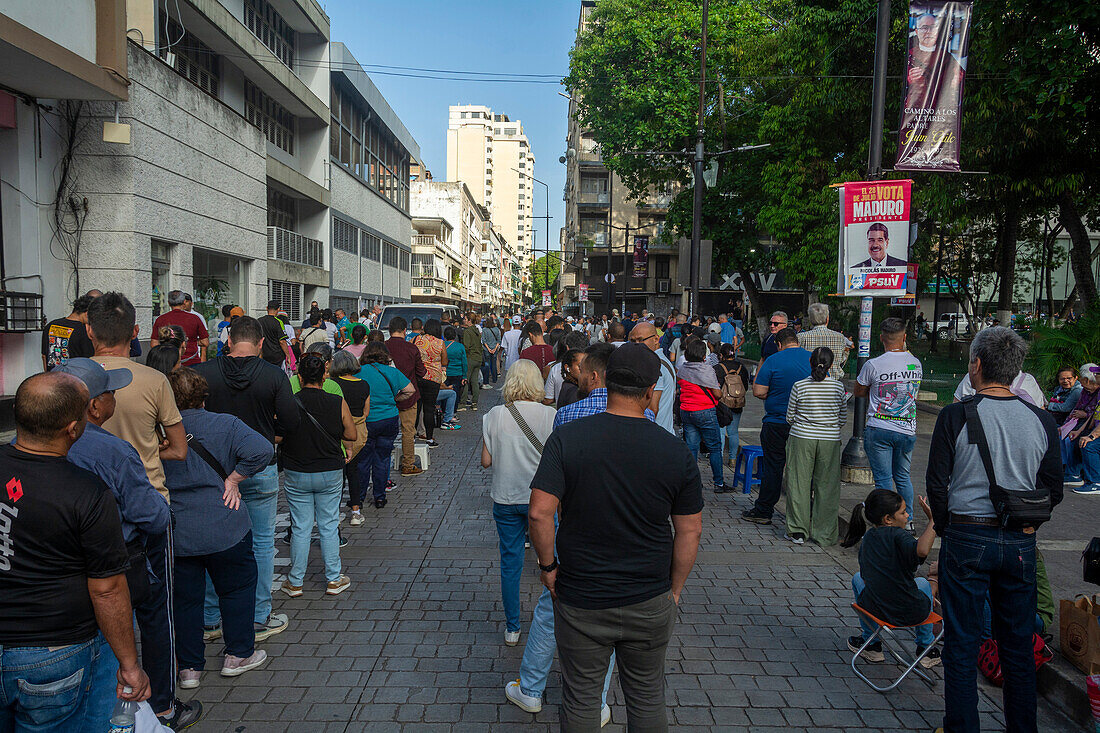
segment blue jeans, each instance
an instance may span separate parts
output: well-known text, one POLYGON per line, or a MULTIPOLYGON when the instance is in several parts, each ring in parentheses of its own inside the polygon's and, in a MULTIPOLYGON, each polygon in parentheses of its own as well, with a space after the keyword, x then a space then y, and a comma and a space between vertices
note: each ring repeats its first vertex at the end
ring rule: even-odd
POLYGON ((714 409, 694 411, 681 410, 681 418, 684 431, 684 440, 697 461, 700 441, 707 447, 710 452, 709 458, 715 485, 723 485, 722 440, 720 429, 714 409))
MULTIPOLYGON (((913 627, 916 643, 919 647, 926 647, 932 643, 934 636, 932 623, 913 627)), ((918 589, 928 597, 928 607, 931 611, 933 595, 930 584, 926 578, 918 577, 915 581, 918 589)), ((856 573, 852 580, 852 589, 857 603, 866 585, 860 573, 856 573)), ((863 637, 865 641, 871 637, 875 629, 861 614, 857 614, 863 637)))
POLYGON ((944 531, 940 556, 940 591, 945 628, 943 655, 945 700, 944 726, 946 733, 980 731, 976 682, 977 652, 983 629, 983 609, 987 596, 992 607, 993 627, 1004 677, 1003 702, 1007 733, 1035 733, 1037 700, 1033 640, 1037 600, 1035 535, 992 527, 952 524, 944 531))
POLYGON ((443 404, 443 422, 448 423, 453 419, 457 397, 457 392, 452 389, 441 389, 438 394, 436 402, 443 404))
MULTIPOLYGON (((520 691, 527 695, 542 699, 556 650, 556 640, 554 630, 554 619, 553 602, 548 590, 544 589, 535 607, 520 668, 520 691)), ((613 650, 602 692, 602 703, 606 704, 607 693, 611 682, 611 674, 615 664, 615 654, 613 650)))
POLYGON ((911 513, 914 511, 914 492, 910 477, 911 456, 916 440, 916 436, 880 428, 866 427, 864 433, 864 447, 874 478, 876 488, 894 491, 902 496, 911 513))
POLYGON ((495 384, 498 378, 496 358, 496 354, 489 354, 486 348, 481 367, 481 371, 484 383, 488 384, 490 381, 495 384))
POLYGON ((1100 440, 1093 440, 1085 445, 1083 448, 1079 448, 1079 452, 1081 459, 1081 477, 1088 483, 1100 483, 1100 440))
POLYGON ((296 587, 303 585, 309 554, 311 533, 315 522, 318 528, 320 547, 325 566, 325 578, 329 583, 339 581, 342 572, 338 528, 340 516, 340 502, 343 491, 343 471, 337 470, 310 473, 284 470, 284 483, 291 520, 291 565, 288 575, 288 582, 296 587))
POLYGON ((524 560, 526 533, 528 521, 528 504, 507 505, 494 502, 493 513, 498 535, 501 560, 501 583, 502 599, 505 611, 507 631, 520 631, 520 584, 524 560))
POLYGON ((378 500, 385 500, 386 485, 389 480, 393 447, 400 426, 399 417, 396 417, 365 423, 368 439, 356 458, 359 472, 358 495, 351 497, 351 506, 360 506, 373 481, 373 499, 378 500))
POLYGON ((28 733, 106 731, 115 704, 118 662, 101 633, 87 642, 62 647, 52 651, 46 647, 0 647, 0 731, 18 731, 28 733))
POLYGON ((1081 450, 1074 439, 1067 437, 1060 440, 1060 446, 1063 465, 1063 472, 1065 477, 1079 478, 1082 470, 1082 463, 1081 450))
POLYGON ((735 461, 739 448, 739 424, 743 413, 733 412, 730 424, 724 428, 726 448, 728 452, 728 460, 735 461))
POLYGON ((202 637, 202 610, 206 579, 211 579, 217 592, 223 620, 223 638, 225 642, 225 653, 242 658, 250 657, 254 651, 254 617, 256 574, 252 535, 249 531, 237 544, 218 552, 194 556, 176 556, 175 563, 174 615, 176 636, 176 651, 179 668, 203 671, 205 663, 205 644, 202 637))

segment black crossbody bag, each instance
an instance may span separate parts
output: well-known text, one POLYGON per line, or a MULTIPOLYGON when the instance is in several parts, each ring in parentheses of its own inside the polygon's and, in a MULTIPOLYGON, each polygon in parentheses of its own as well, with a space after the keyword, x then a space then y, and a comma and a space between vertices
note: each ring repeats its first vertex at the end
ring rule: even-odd
POLYGON ((1042 488, 1029 491, 1006 490, 997 482, 988 442, 977 409, 977 401, 973 396, 963 400, 969 443, 977 446, 989 483, 989 495, 1002 527, 1006 529, 1018 530, 1027 527, 1036 528, 1051 518, 1051 498, 1048 490, 1042 488))

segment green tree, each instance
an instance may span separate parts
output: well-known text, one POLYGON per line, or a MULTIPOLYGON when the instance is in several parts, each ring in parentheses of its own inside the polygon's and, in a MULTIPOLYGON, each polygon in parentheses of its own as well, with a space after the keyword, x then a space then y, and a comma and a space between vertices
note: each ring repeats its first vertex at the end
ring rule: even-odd
POLYGON ((560 288, 561 256, 558 252, 552 251, 533 261, 530 266, 530 282, 532 289, 532 296, 536 302, 541 302, 541 292, 550 288, 552 295, 556 295, 560 288))

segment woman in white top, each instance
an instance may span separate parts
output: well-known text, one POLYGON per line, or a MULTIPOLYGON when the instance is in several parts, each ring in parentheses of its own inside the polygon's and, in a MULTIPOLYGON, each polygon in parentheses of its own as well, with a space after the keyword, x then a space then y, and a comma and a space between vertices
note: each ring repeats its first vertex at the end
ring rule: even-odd
POLYGON ((810 356, 811 376, 798 381, 792 386, 786 419, 791 428, 786 450, 787 462, 787 535, 794 543, 801 544, 808 538, 822 546, 836 545, 838 538, 838 523, 841 445, 840 430, 845 420, 848 396, 841 382, 827 374, 834 360, 834 353, 827 347, 818 347, 810 356))
POLYGON ((551 433, 556 412, 553 408, 542 404, 544 386, 541 371, 534 362, 521 358, 507 370, 502 391, 503 404, 493 408, 484 416, 481 466, 493 469, 491 489, 494 517, 499 538, 502 595, 506 618, 505 644, 511 646, 517 645, 520 637, 520 582, 523 566, 531 482, 540 461, 543 445, 551 433))

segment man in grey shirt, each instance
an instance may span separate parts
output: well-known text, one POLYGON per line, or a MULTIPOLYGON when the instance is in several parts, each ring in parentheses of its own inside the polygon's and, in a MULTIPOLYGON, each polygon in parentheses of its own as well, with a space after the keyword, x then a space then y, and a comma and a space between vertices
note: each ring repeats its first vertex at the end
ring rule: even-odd
POLYGON ((994 327, 979 331, 971 345, 969 375, 977 394, 941 410, 930 442, 926 484, 937 534, 943 538, 940 555, 940 591, 945 629, 944 653, 945 731, 979 730, 975 669, 987 598, 991 606, 994 633, 1004 674, 1003 701, 1008 731, 1036 731, 1036 683, 1033 647, 1037 603, 1035 526, 1004 528, 990 497, 990 484, 979 450, 967 425, 967 411, 972 405, 987 442, 996 483, 1007 491, 1048 491, 1052 508, 1062 500, 1062 468, 1059 442, 1054 421, 1045 411, 1014 396, 1009 387, 1020 372, 1027 346, 1021 337, 1008 328, 994 327))

